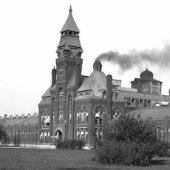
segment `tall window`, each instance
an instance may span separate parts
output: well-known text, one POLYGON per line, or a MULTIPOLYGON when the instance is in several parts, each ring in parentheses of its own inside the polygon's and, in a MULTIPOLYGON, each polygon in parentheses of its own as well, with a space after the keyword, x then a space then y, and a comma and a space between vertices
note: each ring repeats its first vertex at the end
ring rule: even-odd
POLYGON ((94 121, 95 125, 95 130, 94 134, 97 139, 99 140, 103 140, 103 129, 104 119, 105 111, 103 107, 97 107, 94 112, 94 116, 95 120, 94 118, 95 122, 94 121))
POLYGON ((157 127, 156 129, 157 139, 162 140, 160 141, 165 141, 166 130, 160 127, 157 127))
POLYGON ((72 107, 73 105, 72 100, 72 96, 70 94, 68 97, 68 109, 69 119, 69 123, 71 123, 72 113, 72 107))
POLYGON ((94 112, 95 120, 95 125, 103 125, 104 121, 103 123, 104 113, 105 113, 103 108, 101 107, 97 107, 99 108, 95 109, 95 114, 94 112))
POLYGON ((63 89, 60 87, 58 91, 59 104, 59 108, 62 108, 63 102, 63 89))
POLYGON ((70 111, 72 108, 72 96, 70 94, 68 97, 68 110, 70 111))
POLYGON ((44 126, 49 126, 50 124, 50 117, 49 113, 47 113, 46 111, 42 113, 41 116, 41 125, 44 126))
POLYGON ((82 140, 87 141, 88 135, 88 128, 82 127, 83 128, 79 127, 81 128, 77 128, 77 139, 81 139, 82 140))
POLYGON ((88 124, 88 114, 87 110, 83 107, 79 109, 78 109, 76 113, 77 115, 77 124, 88 124))

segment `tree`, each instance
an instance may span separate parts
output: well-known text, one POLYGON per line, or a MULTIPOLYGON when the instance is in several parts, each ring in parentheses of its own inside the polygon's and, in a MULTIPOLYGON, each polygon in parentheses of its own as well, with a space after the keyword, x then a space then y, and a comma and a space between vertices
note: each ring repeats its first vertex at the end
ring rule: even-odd
MULTIPOLYGON (((132 116, 126 115, 122 115, 124 116, 119 117, 117 121, 111 125, 107 125, 104 129, 103 140, 103 142, 97 142, 96 144, 95 155, 97 160, 102 163, 114 164, 135 165, 140 165, 142 166, 150 164, 151 160, 162 148, 160 144, 160 141, 157 140, 156 133, 154 128, 149 120, 142 120, 139 116, 137 119, 132 116)), ((165 146, 162 151, 165 153, 168 150, 165 146)))
POLYGON ((5 131, 3 126, 1 124, 0 126, 0 141, 5 142, 7 141, 7 135, 5 131))

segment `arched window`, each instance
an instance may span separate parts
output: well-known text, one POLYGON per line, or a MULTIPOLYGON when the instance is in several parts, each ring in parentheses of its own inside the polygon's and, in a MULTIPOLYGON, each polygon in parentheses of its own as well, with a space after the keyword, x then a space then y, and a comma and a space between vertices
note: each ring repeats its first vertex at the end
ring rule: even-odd
POLYGON ((103 108, 101 107, 97 107, 99 108, 96 108, 94 113, 95 121, 95 125, 103 125, 104 122, 103 121, 104 116, 105 112, 103 108))
POLYGON ((77 113, 77 124, 88 124, 88 114, 87 110, 83 107, 81 107, 81 108, 77 110, 76 115, 77 113))
POLYGON ((58 106, 59 104, 59 108, 62 108, 63 102, 63 89, 60 87, 58 91, 58 100, 59 98, 58 102, 59 100, 58 106))
POLYGON ((165 141, 166 130, 160 127, 157 127, 156 129, 157 139, 162 140, 160 141, 165 141))
POLYGON ((41 114, 41 126, 49 126, 50 124, 50 116, 46 111, 46 110, 42 113, 41 114))
POLYGON ((118 119, 122 114, 122 110, 119 108, 117 107, 113 109, 111 113, 111 120, 118 119))

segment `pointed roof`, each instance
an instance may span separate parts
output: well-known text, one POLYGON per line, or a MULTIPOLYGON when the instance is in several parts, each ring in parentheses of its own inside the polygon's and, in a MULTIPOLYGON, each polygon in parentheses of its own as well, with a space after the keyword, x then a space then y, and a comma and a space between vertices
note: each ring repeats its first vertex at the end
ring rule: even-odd
POLYGON ((70 4, 69 15, 63 27, 60 32, 63 33, 61 32, 68 31, 72 31, 80 33, 78 32, 80 32, 75 21, 74 20, 73 16, 72 15, 72 8, 70 4))

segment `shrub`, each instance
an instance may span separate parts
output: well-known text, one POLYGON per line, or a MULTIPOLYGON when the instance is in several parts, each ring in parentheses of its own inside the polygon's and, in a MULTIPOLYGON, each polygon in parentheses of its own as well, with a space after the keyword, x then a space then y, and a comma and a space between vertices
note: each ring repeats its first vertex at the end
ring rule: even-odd
POLYGON ((84 141, 79 139, 78 141, 77 139, 77 146, 80 151, 83 147, 84 145, 85 147, 85 142, 84 141))
POLYGON ((128 165, 145 166, 150 164, 152 158, 156 155, 162 156, 166 155, 167 151, 167 144, 163 142, 158 141, 156 137, 156 134, 151 123, 147 120, 141 120, 140 118, 136 119, 134 117, 126 116, 121 116, 115 123, 111 125, 107 125, 104 129, 103 137, 103 141, 97 141, 95 145, 95 156, 97 160, 101 163, 108 164, 119 164, 128 165))
POLYGON ((85 142, 83 140, 79 140, 71 139, 71 140, 57 141, 57 143, 56 147, 62 149, 77 149, 81 150, 83 147, 84 145, 85 147, 85 142))
POLYGON ((154 146, 154 151, 155 155, 161 157, 168 156, 168 153, 169 143, 164 141, 160 141, 158 140, 156 144, 154 146))

